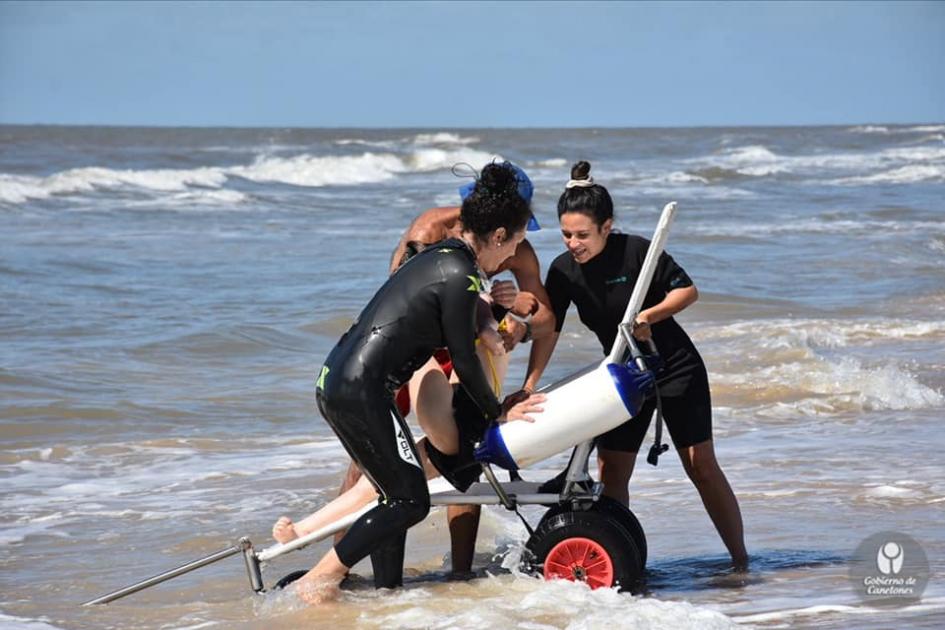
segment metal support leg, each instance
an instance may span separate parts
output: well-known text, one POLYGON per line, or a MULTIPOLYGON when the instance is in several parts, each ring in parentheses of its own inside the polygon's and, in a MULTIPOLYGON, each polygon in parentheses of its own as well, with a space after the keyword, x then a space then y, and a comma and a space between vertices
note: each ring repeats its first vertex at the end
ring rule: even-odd
POLYGON ((588 462, 590 454, 595 444, 595 440, 590 440, 579 444, 574 449, 567 470, 566 478, 560 494, 560 499, 564 500, 570 497, 574 490, 576 485, 585 483, 591 480, 588 470, 588 462))
POLYGON ((242 549, 244 560, 252 590, 257 593, 264 591, 264 585, 261 573, 260 563, 252 544, 248 538, 245 537, 240 540, 240 545, 242 549))
POLYGON ((512 510, 516 510, 516 503, 508 495, 497 479, 491 467, 488 463, 482 462, 481 465, 487 481, 494 490, 502 505, 507 509, 512 510))
MULTIPOLYGON (((84 603, 85 606, 99 604, 105 604, 187 573, 237 554, 243 553, 246 548, 244 543, 249 544, 248 540, 244 538, 236 545, 170 570, 129 586, 125 587, 84 603)), ((251 544, 248 549, 252 549, 251 544)))

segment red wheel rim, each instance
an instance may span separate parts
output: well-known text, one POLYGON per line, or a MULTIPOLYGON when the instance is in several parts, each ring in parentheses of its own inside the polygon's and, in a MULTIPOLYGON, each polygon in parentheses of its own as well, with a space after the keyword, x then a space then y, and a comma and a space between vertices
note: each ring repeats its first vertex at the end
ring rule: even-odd
POLYGON ((612 559, 605 549, 598 543, 590 539, 578 537, 563 540, 553 547, 548 553, 544 563, 544 579, 566 579, 572 581, 584 581, 593 589, 613 586, 614 578, 614 568, 612 559))

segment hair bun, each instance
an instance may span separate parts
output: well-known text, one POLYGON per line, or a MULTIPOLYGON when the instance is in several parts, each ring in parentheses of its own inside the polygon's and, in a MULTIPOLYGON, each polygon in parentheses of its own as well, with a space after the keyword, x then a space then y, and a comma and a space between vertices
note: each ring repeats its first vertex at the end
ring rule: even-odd
POLYGON ((478 185, 482 187, 483 192, 494 195, 500 195, 512 193, 517 194, 517 183, 514 171, 510 168, 507 168, 500 164, 491 163, 486 165, 482 170, 479 180, 478 185))
POLYGON ((572 167, 570 176, 572 180, 585 180, 589 177, 591 166, 589 162, 582 160, 575 163, 572 167))

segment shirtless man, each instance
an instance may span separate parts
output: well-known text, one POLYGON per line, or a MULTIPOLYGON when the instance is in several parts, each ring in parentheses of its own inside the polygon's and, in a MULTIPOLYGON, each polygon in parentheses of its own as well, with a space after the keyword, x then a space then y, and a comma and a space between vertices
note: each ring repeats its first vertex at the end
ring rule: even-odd
MULTIPOLYGON (((549 300, 541 281, 539 261, 533 248, 526 238, 519 244, 515 252, 492 276, 509 271, 516 281, 496 281, 492 287, 493 314, 500 325, 501 344, 491 342, 488 334, 479 335, 491 349, 479 351, 486 371, 500 387, 508 365, 508 353, 519 343, 552 334, 555 324, 549 300)), ((431 463, 455 485, 468 485, 478 474, 475 469, 465 468, 458 481, 445 471, 471 456, 470 439, 454 419, 454 385, 458 383, 449 366, 449 357, 439 354, 415 372, 405 392, 398 394, 398 404, 403 403, 402 412, 411 400, 427 436, 426 453, 431 463)), ((461 234, 460 206, 429 209, 417 217, 405 231, 391 258, 390 273, 394 273, 404 262, 427 246, 461 234)), ((451 542, 452 569, 455 576, 467 576, 471 570, 481 509, 478 505, 450 505, 447 510, 451 542)), ((284 516, 273 526, 273 537, 280 542, 286 542, 315 529, 329 514, 321 511, 296 524, 284 516)), ((363 499, 358 493, 348 493, 360 479, 361 473, 352 462, 331 513, 333 517, 360 507, 363 499)), ((519 193, 527 202, 531 200, 533 187, 525 172, 516 167, 519 193)), ((461 198, 465 199, 475 185, 471 182, 460 189, 461 198)), ((540 229, 533 216, 528 225, 529 232, 540 229)))

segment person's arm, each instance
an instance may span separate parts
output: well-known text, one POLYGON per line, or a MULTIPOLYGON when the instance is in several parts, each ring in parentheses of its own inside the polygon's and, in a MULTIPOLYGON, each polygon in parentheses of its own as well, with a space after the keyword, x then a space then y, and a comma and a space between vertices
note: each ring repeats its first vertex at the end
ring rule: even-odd
POLYGON ((389 268, 389 273, 394 273, 401 264, 409 243, 414 241, 428 245, 444 239, 449 229, 453 227, 459 215, 459 208, 453 207, 430 208, 414 219, 402 235, 400 240, 391 257, 389 268))
MULTIPOLYGON (((539 261, 533 248, 528 241, 523 241, 517 248, 513 263, 510 268, 516 280, 521 297, 516 301, 524 303, 533 304, 523 293, 531 294, 537 302, 537 308, 534 312, 530 321, 532 339, 538 339, 554 332, 556 323, 550 298, 541 280, 539 261)), ((519 316, 526 316, 529 309, 521 309, 527 312, 518 312, 516 304, 511 310, 519 316)))
POLYGON ((664 298, 657 304, 641 311, 635 319, 633 330, 633 336, 642 341, 648 341, 652 335, 651 326, 659 322, 668 319, 689 306, 698 299, 698 292, 692 280, 681 266, 668 253, 664 252, 660 255, 652 283, 660 290, 664 292, 664 298))
MULTIPOLYGON (((457 263, 440 289, 441 326, 444 334, 444 340, 450 353, 455 371, 462 386, 487 419, 494 420, 502 414, 502 409, 483 370, 475 348, 475 340, 477 336, 477 312, 479 300, 479 284, 477 270, 471 265, 461 265, 457 263)), ((462 256, 459 252, 446 255, 456 257, 462 256)))
POLYGON ((512 314, 520 318, 532 317, 526 322, 518 321, 515 317, 505 319, 505 323, 501 330, 507 351, 511 351, 518 343, 544 337, 553 331, 555 324, 549 297, 541 281, 539 263, 533 248, 527 240, 518 245, 516 253, 511 259, 507 269, 512 272, 518 285, 518 292, 510 309, 512 314))
POLYGON ((686 287, 671 290, 660 303, 640 312, 635 319, 633 330, 633 336, 642 341, 648 341, 652 335, 651 326, 675 315, 698 300, 698 292, 694 284, 686 287))
POLYGON ((525 380, 522 389, 529 393, 536 391, 542 375, 552 355, 559 337, 559 333, 553 332, 533 341, 529 357, 528 366, 525 380))
POLYGON ((532 344, 523 390, 530 392, 535 391, 554 350, 570 304, 569 281, 564 273, 553 265, 550 269, 544 286, 547 290, 546 295, 550 305, 550 316, 553 323, 553 331, 535 339, 532 344))

